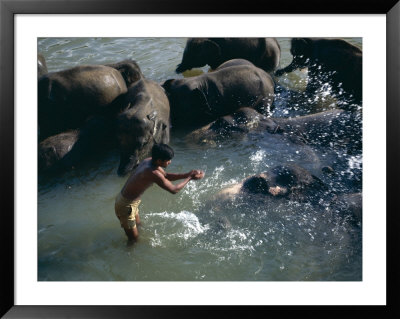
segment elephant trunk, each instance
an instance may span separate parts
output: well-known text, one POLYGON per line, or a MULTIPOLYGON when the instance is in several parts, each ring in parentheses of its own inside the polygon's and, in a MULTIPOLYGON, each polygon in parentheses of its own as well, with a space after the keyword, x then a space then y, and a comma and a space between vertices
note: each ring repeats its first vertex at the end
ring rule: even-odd
POLYGON ((178 65, 175 72, 178 73, 182 73, 188 69, 187 67, 182 64, 184 63, 182 63, 178 65))
POLYGON ((137 154, 132 155, 125 153, 121 153, 120 159, 120 163, 117 172, 118 176, 124 176, 137 167, 139 163, 139 159, 137 155, 137 154))

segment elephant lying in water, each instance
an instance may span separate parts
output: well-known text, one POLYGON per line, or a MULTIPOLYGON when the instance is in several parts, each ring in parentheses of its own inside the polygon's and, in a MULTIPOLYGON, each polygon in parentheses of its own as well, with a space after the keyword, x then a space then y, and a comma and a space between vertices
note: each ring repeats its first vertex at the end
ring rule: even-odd
POLYGON ((286 67, 275 72, 275 76, 280 76, 284 73, 288 73, 297 69, 308 68, 308 82, 306 92, 308 95, 313 96, 320 90, 325 83, 330 83, 334 92, 339 96, 343 93, 355 103, 360 104, 362 100, 362 51, 355 46, 343 40, 337 39, 294 38, 291 41, 291 53, 293 57, 291 64, 286 67))
POLYGON ((85 161, 91 157, 97 157, 99 153, 103 152, 112 146, 114 142, 114 125, 113 120, 102 116, 94 116, 86 121, 81 128, 64 132, 47 138, 40 143, 38 147, 38 169, 40 173, 45 172, 55 172, 64 171, 81 166, 85 161))
POLYGON ((248 107, 243 107, 231 115, 224 116, 192 132, 186 136, 187 143, 206 144, 215 144, 215 142, 236 136, 240 136, 252 132, 287 135, 294 142, 317 146, 344 147, 353 153, 360 153, 362 146, 362 124, 358 114, 341 110, 331 110, 310 115, 293 118, 269 118, 248 107))
POLYGON ((39 79, 38 86, 38 117, 40 132, 40 139, 42 140, 52 135, 71 129, 79 128, 90 115, 103 114, 108 112, 108 106, 120 95, 127 92, 127 86, 123 77, 119 71, 111 67, 102 65, 85 65, 75 67, 67 70, 51 73, 44 75, 39 79))
POLYGON ((327 186, 318 178, 305 169, 295 164, 277 166, 266 172, 248 177, 241 182, 224 189, 215 196, 219 200, 233 199, 238 196, 243 198, 244 197, 255 195, 260 196, 268 196, 265 198, 284 198, 290 200, 301 202, 309 202, 318 203, 321 197, 325 195, 327 191, 327 186))
POLYGON ((263 115, 251 108, 247 107, 242 107, 232 114, 223 116, 212 122, 204 126, 189 133, 185 138, 188 143, 203 144, 213 145, 215 142, 236 136, 245 134, 251 132, 267 132, 271 134, 279 133, 283 132, 279 125, 274 120, 263 115))
POLYGON ((118 169, 118 175, 124 175, 136 167, 141 160, 150 155, 152 146, 156 143, 168 143, 170 131, 170 108, 168 99, 162 87, 155 82, 142 77, 137 81, 128 89, 128 92, 119 98, 117 102, 118 106, 121 110, 116 119, 116 134, 118 141, 118 145, 120 152, 120 163, 118 169))
POLYGON ((281 51, 280 46, 275 38, 191 38, 187 40, 182 59, 175 72, 180 73, 195 67, 201 67, 207 64, 213 69, 217 68, 221 64, 226 61, 233 59, 241 58, 251 61, 253 64, 267 72, 271 72, 275 70, 279 64, 281 51))
POLYGON ((217 68, 214 72, 184 79, 171 79, 166 81, 163 86, 167 93, 171 107, 171 117, 172 125, 179 127, 203 125, 220 117, 231 113, 243 106, 251 107, 264 114, 269 116, 271 110, 274 97, 274 82, 269 74, 246 61, 242 60, 237 61, 233 60, 228 64, 224 64, 217 68))

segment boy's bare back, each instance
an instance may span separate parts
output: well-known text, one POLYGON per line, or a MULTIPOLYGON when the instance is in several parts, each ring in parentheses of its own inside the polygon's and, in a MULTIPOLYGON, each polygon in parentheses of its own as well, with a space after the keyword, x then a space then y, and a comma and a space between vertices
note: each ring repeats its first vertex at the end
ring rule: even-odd
POLYGON ((143 192, 153 184, 155 180, 154 175, 154 170, 158 170, 159 168, 152 165, 152 158, 147 158, 141 162, 135 170, 130 176, 121 191, 121 194, 126 198, 130 200, 135 200, 139 199, 143 192))

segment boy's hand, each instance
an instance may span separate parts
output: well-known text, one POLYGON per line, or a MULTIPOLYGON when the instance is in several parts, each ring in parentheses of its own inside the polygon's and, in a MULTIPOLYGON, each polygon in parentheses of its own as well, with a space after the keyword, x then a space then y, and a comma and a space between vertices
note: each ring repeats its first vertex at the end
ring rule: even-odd
POLYGON ((193 170, 195 171, 191 171, 193 172, 192 179, 197 180, 202 179, 204 177, 205 173, 203 171, 197 170, 193 170))

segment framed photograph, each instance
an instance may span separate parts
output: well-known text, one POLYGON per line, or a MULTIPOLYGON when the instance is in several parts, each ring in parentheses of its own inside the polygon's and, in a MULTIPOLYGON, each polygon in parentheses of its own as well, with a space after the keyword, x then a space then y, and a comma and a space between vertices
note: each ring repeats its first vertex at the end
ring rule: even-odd
POLYGON ((1 1, 0 152, 3 210, 2 315, 6 318, 35 317, 133 317, 187 316, 262 311, 297 314, 328 310, 340 314, 374 310, 381 318, 398 313, 394 298, 395 212, 399 209, 393 198, 397 176, 399 122, 399 5, 396 0, 382 3, 354 1, 341 5, 340 1, 273 4, 228 6, 205 3, 200 8, 184 2, 130 1, 1 1), (136 165, 144 165, 153 144, 168 143, 174 152, 155 166, 154 154, 148 165, 163 173, 148 192, 134 185, 147 183, 130 173, 136 165), (130 193, 137 195, 140 218, 123 220, 118 204, 130 193), (168 106, 168 114, 154 106, 155 98, 168 106), (139 229, 139 243, 132 243, 127 239, 138 235, 132 229, 139 229), (258 45, 252 54, 244 48, 258 45), (73 86, 64 86, 74 76, 73 86), (151 98, 140 102, 146 92, 151 98), (63 146, 68 154, 59 156, 63 146), (54 111, 53 105, 66 105, 54 111))

